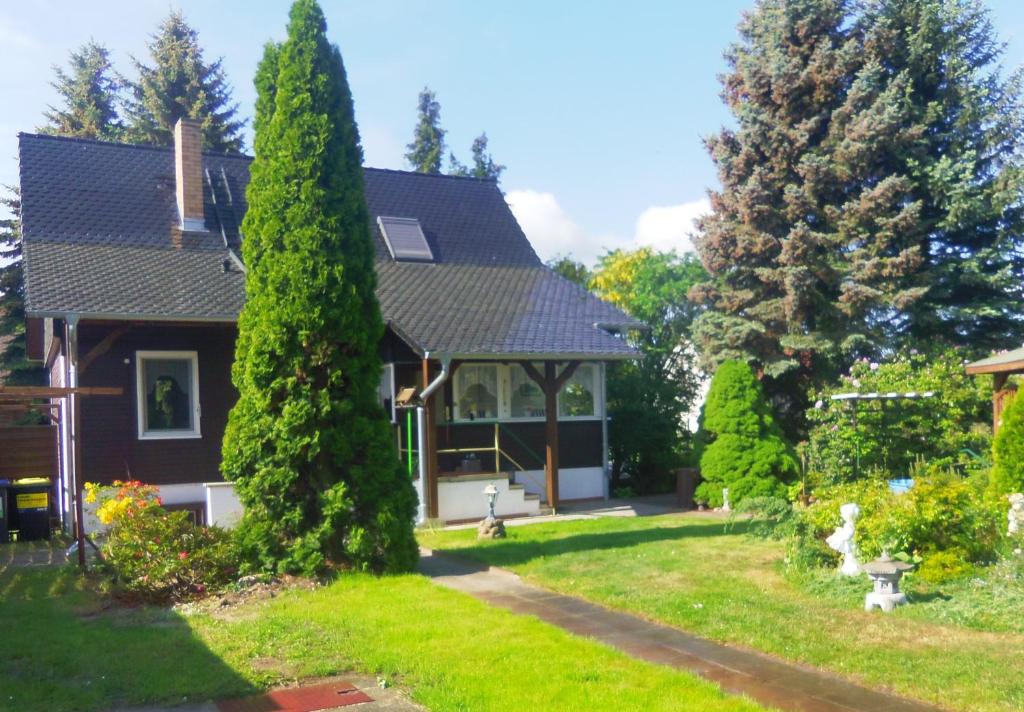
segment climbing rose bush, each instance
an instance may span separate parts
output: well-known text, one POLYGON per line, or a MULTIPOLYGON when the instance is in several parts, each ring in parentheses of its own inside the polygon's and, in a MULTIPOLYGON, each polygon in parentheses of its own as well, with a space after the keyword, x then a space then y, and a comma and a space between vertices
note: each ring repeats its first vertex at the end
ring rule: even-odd
POLYGON ((157 487, 134 481, 117 481, 111 488, 87 483, 85 501, 97 505, 97 518, 106 527, 101 551, 103 566, 119 593, 141 601, 160 603, 198 598, 218 589, 232 581, 238 569, 236 551, 229 533, 217 527, 195 526, 184 511, 171 512, 163 508, 157 487))

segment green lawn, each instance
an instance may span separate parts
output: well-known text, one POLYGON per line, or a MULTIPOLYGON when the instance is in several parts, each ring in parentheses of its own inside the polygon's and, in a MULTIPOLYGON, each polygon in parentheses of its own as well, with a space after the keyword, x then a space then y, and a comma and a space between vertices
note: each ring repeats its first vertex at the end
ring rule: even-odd
POLYGON ((532 619, 489 607, 465 595, 438 587, 419 576, 386 577, 348 576, 317 590, 293 590, 264 602, 229 608, 216 616, 206 613, 185 616, 163 609, 106 609, 72 569, 34 569, 0 572, 0 619, 5 647, 0 673, 0 710, 36 711, 104 710, 119 704, 176 703, 249 693, 278 682, 355 671, 381 675, 412 693, 413 698, 432 710, 678 710, 683 700, 687 710, 714 712, 752 712, 761 708, 740 698, 726 696, 714 686, 688 674, 639 661, 532 619))
POLYGON ((534 583, 673 625, 715 639, 757 649, 840 673, 865 683, 952 708, 976 712, 1024 710, 1024 592, 1005 603, 1006 592, 994 596, 964 585, 918 597, 918 602, 888 616, 861 610, 867 581, 837 583, 830 575, 800 582, 787 579, 782 572, 783 545, 755 539, 742 533, 742 523, 726 532, 722 519, 690 515, 643 518, 611 518, 510 527, 505 541, 477 543, 474 530, 426 532, 419 537, 424 545, 440 549, 458 549, 463 555, 515 571, 534 583))

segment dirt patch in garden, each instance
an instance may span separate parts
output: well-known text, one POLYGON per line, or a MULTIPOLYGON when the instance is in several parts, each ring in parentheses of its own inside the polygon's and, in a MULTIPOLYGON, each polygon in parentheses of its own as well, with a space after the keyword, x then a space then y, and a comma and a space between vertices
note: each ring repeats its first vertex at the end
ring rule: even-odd
POLYGON ((306 578, 287 576, 282 576, 269 579, 261 579, 254 577, 245 577, 230 589, 197 601, 193 601, 176 605, 173 609, 185 616, 200 613, 205 613, 218 620, 243 620, 254 616, 258 607, 250 605, 271 600, 289 591, 296 590, 314 590, 320 586, 319 582, 306 578))

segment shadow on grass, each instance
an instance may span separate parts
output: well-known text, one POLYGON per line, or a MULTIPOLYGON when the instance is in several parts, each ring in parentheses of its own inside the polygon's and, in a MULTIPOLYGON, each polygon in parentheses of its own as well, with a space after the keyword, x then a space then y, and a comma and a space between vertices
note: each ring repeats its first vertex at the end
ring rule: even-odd
POLYGON ((453 549, 449 552, 501 567, 520 565, 541 557, 553 557, 580 552, 619 549, 657 542, 743 534, 749 530, 749 521, 736 521, 727 524, 723 522, 712 522, 696 524, 671 525, 629 530, 573 534, 574 535, 541 540, 519 538, 530 534, 513 531, 509 538, 466 548, 453 549))
POLYGON ((251 694, 257 690, 195 636, 185 620, 172 610, 159 608, 105 609, 82 575, 73 567, 11 567, 0 573, 0 630, 4 630, 4 670, 0 677, 0 708, 24 711, 105 710, 124 705, 150 703, 180 704, 227 696, 251 694))

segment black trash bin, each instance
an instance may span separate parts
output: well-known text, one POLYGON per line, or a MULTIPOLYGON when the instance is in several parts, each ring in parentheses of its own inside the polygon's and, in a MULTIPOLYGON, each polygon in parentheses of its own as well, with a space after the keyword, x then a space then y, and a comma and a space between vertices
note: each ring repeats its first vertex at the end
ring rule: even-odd
POLYGON ((0 479, 0 544, 9 542, 9 518, 10 516, 8 498, 8 489, 11 483, 6 479, 0 479))
POLYGON ((11 486, 9 500, 13 500, 11 529, 17 529, 19 541, 50 539, 50 501, 51 483, 48 478, 26 478, 13 481, 11 486))

